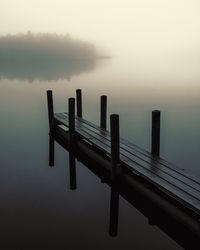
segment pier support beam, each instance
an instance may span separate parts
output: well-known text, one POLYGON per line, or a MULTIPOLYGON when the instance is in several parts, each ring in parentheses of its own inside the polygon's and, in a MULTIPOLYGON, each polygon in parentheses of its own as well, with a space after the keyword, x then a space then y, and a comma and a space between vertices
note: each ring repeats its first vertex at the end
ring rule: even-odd
POLYGON ((76 189, 76 160, 74 154, 75 133, 75 98, 69 98, 68 101, 68 105, 69 123, 69 164, 70 182, 70 189, 72 189, 72 190, 76 189))
POLYGON ((160 155, 160 120, 161 114, 159 110, 155 110, 153 111, 152 112, 152 134, 151 149, 151 153, 155 156, 159 157, 160 155))
POLYGON ((77 110, 77 116, 81 118, 82 118, 82 93, 81 89, 77 89, 76 92, 76 96, 77 110))
POLYGON ((54 166, 55 152, 55 147, 54 130, 54 120, 53 122, 54 116, 53 99, 53 95, 52 90, 47 90, 47 98, 48 110, 49 128, 49 166, 54 166))
POLYGON ((100 114, 100 126, 101 128, 106 130, 107 124, 107 96, 103 95, 102 94, 100 101, 101 105, 100 114))

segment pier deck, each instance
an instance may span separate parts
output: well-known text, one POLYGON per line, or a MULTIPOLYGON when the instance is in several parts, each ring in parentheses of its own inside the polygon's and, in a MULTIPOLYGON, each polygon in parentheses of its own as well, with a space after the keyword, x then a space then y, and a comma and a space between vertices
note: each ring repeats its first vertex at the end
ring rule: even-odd
POLYGON ((76 91, 76 98, 68 98, 68 112, 58 113, 54 113, 53 96, 51 89, 47 91, 48 112, 49 122, 49 166, 53 167, 55 158, 55 141, 69 152, 69 179, 70 189, 74 191, 77 187, 76 172, 76 158, 80 161, 104 183, 110 186, 111 193, 110 200, 110 213, 109 234, 112 236, 117 236, 119 203, 119 196, 121 196, 147 217, 150 225, 156 225, 171 237, 185 249, 199 249, 200 235, 200 179, 196 176, 189 174, 186 170, 182 169, 160 157, 160 118, 161 114, 159 110, 152 111, 151 151, 149 152, 131 142, 120 137, 119 119, 119 115, 115 114, 110 115, 110 131, 107 130, 107 96, 103 95, 100 100, 100 119, 99 126, 84 119, 82 113, 82 96, 80 89, 76 91))
MULTIPOLYGON (((189 174, 184 170, 177 167, 173 164, 159 157, 153 155, 149 152, 126 140, 120 137, 119 150, 120 148, 120 159, 119 164, 122 171, 126 168, 138 176, 144 179, 148 183, 166 195, 177 201, 182 206, 192 211, 198 216, 200 215, 200 180, 196 177, 189 174)), ((103 153, 107 157, 111 159, 111 136, 110 132, 80 117, 75 116, 75 133, 78 139, 87 143, 93 148, 103 153)), ((53 118, 55 123, 58 126, 63 125, 69 128, 69 114, 65 112, 66 113, 55 113, 53 118)))

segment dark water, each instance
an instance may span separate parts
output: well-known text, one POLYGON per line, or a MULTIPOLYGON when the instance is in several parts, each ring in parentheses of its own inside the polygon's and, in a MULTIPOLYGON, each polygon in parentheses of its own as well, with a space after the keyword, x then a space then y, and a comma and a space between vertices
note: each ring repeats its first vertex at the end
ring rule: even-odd
POLYGON ((175 76, 170 79, 161 80, 161 76, 155 77, 147 73, 143 75, 136 67, 125 67, 123 59, 115 59, 98 62, 96 66, 92 64, 72 69, 62 74, 58 70, 55 79, 51 70, 43 72, 42 77, 35 67, 28 77, 27 71, 0 69, 0 113, 1 117, 0 132, 0 152, 1 157, 0 180, 0 196, 1 200, 0 213, 0 230, 2 249, 59 249, 182 249, 177 244, 158 228, 148 225, 148 220, 126 201, 120 198, 119 223, 118 237, 113 238, 108 235, 109 221, 109 211, 110 191, 109 187, 102 183, 81 163, 77 163, 77 180, 78 190, 70 191, 69 187, 68 154, 60 146, 56 146, 56 160, 54 168, 48 168, 48 130, 46 96, 46 90, 51 88, 54 92, 55 106, 56 111, 67 111, 67 98, 75 95, 76 88, 81 88, 83 92, 83 114, 85 118, 97 123, 99 119, 99 95, 108 94, 108 101, 109 113, 120 113, 121 132, 122 136, 149 150, 150 141, 151 109, 162 109, 161 156, 186 169, 192 173, 200 176, 199 167, 199 158, 200 138, 199 134, 200 120, 199 115, 200 103, 199 99, 200 77, 190 72, 187 78, 175 76))

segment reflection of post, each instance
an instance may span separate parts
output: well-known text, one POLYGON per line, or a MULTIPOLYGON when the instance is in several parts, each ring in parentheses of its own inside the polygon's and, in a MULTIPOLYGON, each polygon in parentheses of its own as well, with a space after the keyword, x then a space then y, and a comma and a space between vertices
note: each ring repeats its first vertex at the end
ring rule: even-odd
POLYGON ((69 98, 68 104, 69 122, 69 163, 70 181, 70 189, 74 190, 75 188, 76 190, 76 163, 74 153, 74 145, 75 127, 75 98, 69 98))
POLYGON ((119 193, 114 183, 112 186, 111 184, 111 189, 110 206, 110 217, 109 232, 110 236, 115 237, 113 236, 117 236, 118 228, 118 222, 119 206, 119 193))
POLYGON ((54 116, 53 101, 53 95, 51 90, 48 90, 47 93, 48 112, 49 124, 49 166, 54 166, 55 145, 54 136, 54 127, 53 120, 54 116))
POLYGON ((54 136, 50 134, 49 135, 49 166, 53 167, 54 165, 55 151, 55 143, 54 136))

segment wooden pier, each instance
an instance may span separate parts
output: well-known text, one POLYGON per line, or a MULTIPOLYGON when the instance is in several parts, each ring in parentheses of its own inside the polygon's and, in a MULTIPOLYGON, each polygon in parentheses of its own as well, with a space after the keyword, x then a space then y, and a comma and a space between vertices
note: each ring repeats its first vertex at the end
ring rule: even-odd
POLYGON ((75 157, 81 154, 86 161, 90 160, 97 163, 99 167, 97 171, 105 171, 105 179, 110 180, 112 187, 115 187, 115 183, 120 183, 129 187, 133 186, 134 190, 138 189, 144 196, 181 224, 182 226, 187 228, 200 239, 200 179, 191 175, 184 170, 165 160, 160 157, 160 111, 157 110, 152 112, 152 134, 151 153, 134 144, 120 137, 119 118, 117 114, 110 115, 110 131, 106 130, 107 124, 107 96, 101 96, 100 101, 100 124, 99 126, 84 119, 82 113, 82 99, 81 90, 76 90, 76 98, 69 98, 68 105, 68 112, 58 113, 54 113, 52 91, 48 90, 47 93, 50 134, 50 154, 49 165, 54 166, 54 141, 56 141, 69 151, 70 171, 70 184, 72 189, 76 189, 76 178, 75 157), (75 112, 75 102, 77 107, 75 112))

